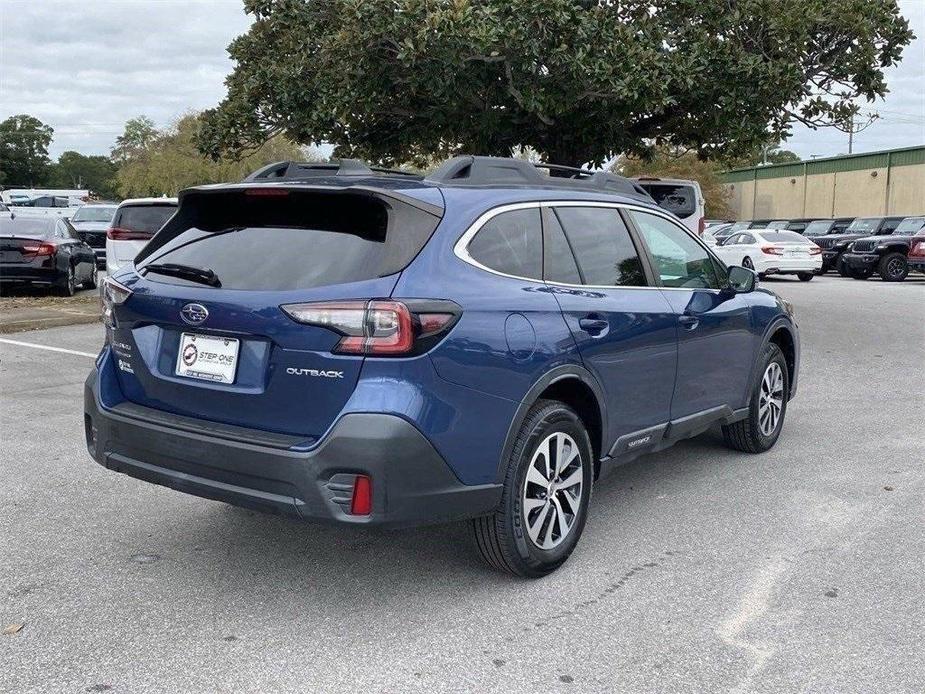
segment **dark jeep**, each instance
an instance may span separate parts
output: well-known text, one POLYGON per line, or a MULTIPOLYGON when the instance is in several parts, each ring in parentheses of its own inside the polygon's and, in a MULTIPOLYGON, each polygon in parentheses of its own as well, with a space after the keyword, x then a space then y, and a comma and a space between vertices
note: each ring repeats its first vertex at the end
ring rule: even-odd
POLYGON ((909 262, 908 258, 914 235, 925 228, 925 216, 906 217, 888 236, 881 235, 859 238, 851 243, 841 258, 848 275, 856 279, 867 279, 876 271, 884 281, 903 281, 909 273, 909 262))
POLYGON ((812 240, 823 250, 823 273, 836 269, 843 278, 849 276, 843 262, 842 257, 850 243, 860 238, 890 234, 905 217, 899 216, 889 217, 857 217, 842 234, 830 234, 812 240))

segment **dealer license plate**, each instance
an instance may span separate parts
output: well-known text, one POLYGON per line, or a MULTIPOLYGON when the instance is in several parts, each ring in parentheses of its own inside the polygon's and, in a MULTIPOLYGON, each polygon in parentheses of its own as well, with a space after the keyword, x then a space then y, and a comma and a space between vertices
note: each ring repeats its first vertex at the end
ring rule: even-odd
POLYGON ((233 383, 235 378, 239 351, 239 339, 228 338, 188 333, 182 333, 180 342, 176 368, 176 375, 227 384, 233 383))

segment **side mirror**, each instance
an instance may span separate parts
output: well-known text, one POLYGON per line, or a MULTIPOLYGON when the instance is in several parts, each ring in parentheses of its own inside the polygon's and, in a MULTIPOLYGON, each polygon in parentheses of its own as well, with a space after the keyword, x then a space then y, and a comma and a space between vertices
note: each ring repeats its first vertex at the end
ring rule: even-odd
POLYGON ((739 266, 733 266, 729 268, 728 277, 730 288, 737 293, 748 293, 753 291, 757 284, 757 275, 753 270, 739 266))

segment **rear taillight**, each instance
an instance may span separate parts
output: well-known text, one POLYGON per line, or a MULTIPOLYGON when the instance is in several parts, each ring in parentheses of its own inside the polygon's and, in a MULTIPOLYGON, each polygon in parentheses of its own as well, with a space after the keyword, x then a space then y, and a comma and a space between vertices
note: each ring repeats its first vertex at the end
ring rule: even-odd
POLYGON ((153 236, 153 232, 148 232, 132 230, 116 227, 110 227, 106 233, 109 240, 150 240, 153 236))
POLYGON ((45 243, 35 243, 31 244, 22 245, 22 253, 38 256, 49 256, 54 255, 56 248, 55 244, 45 243))
POLYGON ((455 303, 444 301, 416 300, 406 301, 373 300, 369 301, 338 301, 281 305, 284 312, 299 323, 327 328, 344 336, 333 349, 333 353, 381 356, 407 356, 425 351, 449 330, 459 317, 461 311, 455 303))
POLYGON ((822 249, 817 246, 814 245, 810 247, 809 252, 810 255, 818 255, 822 253, 822 249))
POLYGON ((918 257, 925 257, 925 240, 914 242, 911 247, 908 255, 918 257))
POLYGON ((102 320, 105 325, 110 328, 115 327, 113 315, 113 310, 114 306, 124 303, 133 292, 128 288, 111 278, 107 277, 100 284, 100 297, 102 320))
POLYGON ((783 249, 779 247, 773 246, 762 246, 761 249, 762 252, 769 255, 779 255, 777 256, 783 255, 783 249))

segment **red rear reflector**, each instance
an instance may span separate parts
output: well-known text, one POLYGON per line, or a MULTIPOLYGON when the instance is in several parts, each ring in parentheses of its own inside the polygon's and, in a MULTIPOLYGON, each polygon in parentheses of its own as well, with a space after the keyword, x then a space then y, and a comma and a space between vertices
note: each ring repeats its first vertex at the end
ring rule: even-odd
POLYGON ((357 475, 354 485, 350 511, 351 515, 370 515, 372 510, 372 501, 371 480, 369 476, 365 475, 357 475))
POLYGON ((115 227, 107 228, 107 238, 111 240, 149 240, 154 236, 153 232, 138 231, 115 227))
POLYGON ((249 188, 245 190, 245 196, 260 197, 284 197, 289 195, 289 191, 285 189, 273 188, 249 188))

